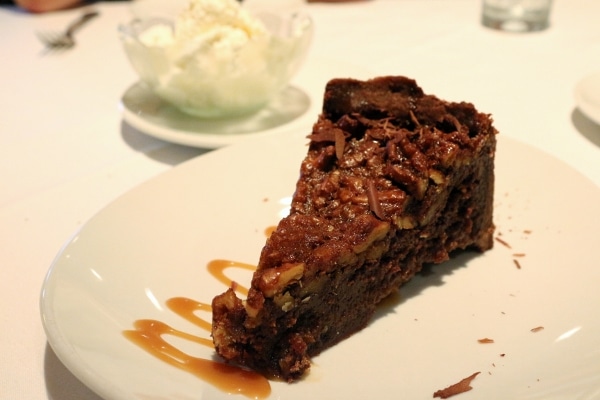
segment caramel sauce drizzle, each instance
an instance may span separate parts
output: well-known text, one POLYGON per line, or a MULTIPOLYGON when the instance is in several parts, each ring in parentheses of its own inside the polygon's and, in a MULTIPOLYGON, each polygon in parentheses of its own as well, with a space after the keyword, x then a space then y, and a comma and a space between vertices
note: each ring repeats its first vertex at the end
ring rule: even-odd
POLYGON ((264 233, 267 238, 271 236, 272 233, 276 230, 277 226, 270 226, 265 229, 264 233))
POLYGON ((207 268, 210 274, 222 283, 229 287, 233 285, 235 290, 242 295, 247 296, 248 292, 247 288, 236 283, 234 285, 232 280, 225 275, 225 270, 229 268, 237 268, 252 271, 256 270, 256 266, 254 265, 239 262, 228 260, 223 260, 219 259, 217 260, 212 260, 207 264, 207 268))
MULTIPOLYGON (((192 356, 178 349, 166 341, 162 336, 169 335, 211 348, 215 348, 211 339, 197 336, 178 330, 160 321, 147 319, 134 321, 134 330, 127 330, 123 332, 124 336, 147 352, 168 364, 190 373, 229 394, 240 394, 249 398, 262 399, 270 396, 271 390, 269 381, 263 376, 253 371, 232 365, 192 356)), ((192 323, 210 334, 212 327, 210 321, 198 316, 196 312, 212 312, 211 305, 182 297, 174 297, 166 301, 167 307, 182 318, 192 323)), ((225 274, 225 268, 239 268, 252 271, 257 268, 253 265, 226 260, 212 260, 207 266, 209 272, 217 279, 228 287, 233 287, 242 294, 247 294, 248 289, 235 284, 225 274)))
MULTIPOLYGON (((212 327, 210 322, 197 316, 194 312, 199 311, 212 312, 212 308, 209 304, 198 302, 197 301, 182 297, 177 297, 166 300, 167 307, 183 318, 196 325, 208 332, 211 332, 212 327)), ((209 347, 214 347, 211 340, 206 339, 209 343, 209 347)))

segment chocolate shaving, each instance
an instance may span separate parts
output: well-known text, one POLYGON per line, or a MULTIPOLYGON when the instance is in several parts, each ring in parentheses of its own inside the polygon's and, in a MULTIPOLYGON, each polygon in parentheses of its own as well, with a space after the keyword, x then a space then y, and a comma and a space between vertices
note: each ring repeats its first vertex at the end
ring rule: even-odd
POLYGON ((544 329, 544 327, 543 326, 539 326, 537 327, 536 327, 532 329, 531 328, 531 332, 538 332, 544 329))
POLYGON ((375 184, 372 180, 368 180, 367 185, 367 195, 370 209, 379 219, 384 220, 384 213, 380 202, 375 184))
POLYGON ((478 339, 478 342, 484 344, 494 343, 494 340, 489 338, 481 338, 483 339, 478 339))
POLYGON ((494 239, 506 247, 510 249, 511 247, 507 242, 498 237, 497 237, 494 239))
POLYGON ((466 392, 472 389, 470 385, 472 381, 480 372, 477 372, 459 382, 448 387, 444 389, 436 391, 433 395, 434 398, 438 397, 442 399, 445 399, 458 394, 466 392))
POLYGON ((517 259, 513 259, 514 264, 516 265, 517 269, 521 269, 521 265, 519 261, 517 259))
POLYGON ((335 144, 336 156, 339 161, 343 156, 344 151, 345 147, 345 137, 343 131, 339 130, 335 130, 334 134, 335 136, 335 144))
POLYGON ((411 120, 415 125, 416 127, 420 127, 421 125, 415 114, 414 115, 413 110, 409 110, 409 116, 411 120))
POLYGON ((317 143, 326 142, 335 142, 336 138, 337 130, 321 130, 311 134, 307 137, 312 141, 317 143))
POLYGON ((455 127, 456 131, 461 132, 462 128, 462 124, 460 122, 456 117, 452 115, 448 115, 447 118, 450 122, 455 127))

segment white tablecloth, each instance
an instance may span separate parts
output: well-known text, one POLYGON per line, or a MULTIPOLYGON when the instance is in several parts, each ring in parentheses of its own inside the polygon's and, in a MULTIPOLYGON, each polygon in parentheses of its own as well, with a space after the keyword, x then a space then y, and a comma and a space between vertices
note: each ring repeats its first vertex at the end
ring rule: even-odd
MULTIPOLYGON (((120 95, 137 79, 122 51, 117 34, 117 26, 131 17, 128 3, 98 3, 101 15, 81 31, 77 48, 60 54, 46 54, 33 32, 62 28, 82 10, 72 10, 42 15, 30 15, 11 7, 0 8, 0 210, 0 323, 0 399, 44 400, 99 399, 64 368, 47 344, 39 314, 38 302, 44 277, 56 254, 71 235, 99 210, 134 186, 207 151, 164 142, 141 133, 123 122, 119 106, 120 95)), ((473 102, 479 110, 492 114, 501 133, 532 145, 562 160, 600 186, 600 128, 577 110, 572 93, 577 82, 586 76, 600 71, 600 2, 585 0, 555 0, 550 29, 539 33, 508 34, 483 28, 479 22, 480 0, 375 0, 333 4, 309 4, 316 27, 315 40, 303 72, 324 65, 342 71, 357 69, 370 71, 373 75, 398 74, 415 78, 426 91, 448 100, 473 102)), ((299 73, 294 85, 302 87, 307 73, 299 73)))

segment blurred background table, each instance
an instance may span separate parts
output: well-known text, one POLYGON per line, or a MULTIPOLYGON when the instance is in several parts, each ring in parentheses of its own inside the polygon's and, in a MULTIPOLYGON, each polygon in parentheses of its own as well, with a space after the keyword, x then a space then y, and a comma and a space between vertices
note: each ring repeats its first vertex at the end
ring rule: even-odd
MULTIPOLYGON (((27 14, 9 6, 0 7, 0 48, 3 53, 0 78, 0 264, 1 324, 0 399, 95 400, 99 399, 66 370, 47 344, 39 314, 39 294, 46 272, 62 245, 94 214, 134 186, 210 150, 164 142, 138 131, 123 121, 119 101, 125 90, 137 79, 124 55, 117 34, 117 25, 131 18, 129 2, 95 3, 101 14, 78 34, 78 46, 63 53, 47 54, 33 32, 39 30, 62 29, 82 11, 78 9, 40 15, 27 14)), ((332 4, 312 3, 307 6, 317 28, 309 57, 293 85, 306 89, 312 101, 309 111, 293 124, 295 134, 306 134, 318 114, 321 92, 313 83, 354 70, 370 75, 397 74, 415 78, 425 91, 448 100, 473 102, 479 110, 492 114, 500 133, 538 148, 563 161, 600 186, 600 127, 576 109, 573 93, 576 84, 586 76, 600 72, 600 2, 581 0, 555 0, 549 30, 527 34, 506 34, 480 26, 480 0, 373 0, 332 4), (315 80, 315 71, 326 71, 315 80)))

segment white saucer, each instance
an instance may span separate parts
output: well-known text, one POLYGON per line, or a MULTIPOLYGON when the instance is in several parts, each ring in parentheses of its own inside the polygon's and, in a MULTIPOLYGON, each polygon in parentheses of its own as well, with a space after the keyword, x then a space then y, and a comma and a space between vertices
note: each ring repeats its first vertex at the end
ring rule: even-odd
POLYGON ((595 123, 600 124, 600 73, 596 73, 591 75, 590 75, 583 79, 576 85, 575 92, 575 97, 577 105, 580 111, 595 123))
POLYGON ((287 86, 268 106, 256 113, 248 116, 226 119, 202 119, 186 114, 154 94, 145 84, 138 82, 127 89, 121 99, 123 117, 126 122, 142 132, 163 140, 189 146, 205 148, 216 148, 236 143, 241 140, 250 137, 288 129, 291 122, 296 120, 309 110, 311 101, 307 93, 294 86, 287 86))
POLYGON ((120 100, 124 120, 133 127, 144 133, 166 141, 189 146, 205 148, 217 148, 237 143, 242 140, 275 133, 307 131, 311 128, 321 110, 325 85, 331 78, 347 78, 366 79, 375 76, 370 70, 347 63, 341 63, 335 60, 318 58, 307 60, 306 65, 300 70, 290 86, 285 89, 268 105, 257 113, 249 116, 235 119, 213 120, 204 120, 185 114, 159 98, 141 83, 137 83, 128 88, 120 100))

